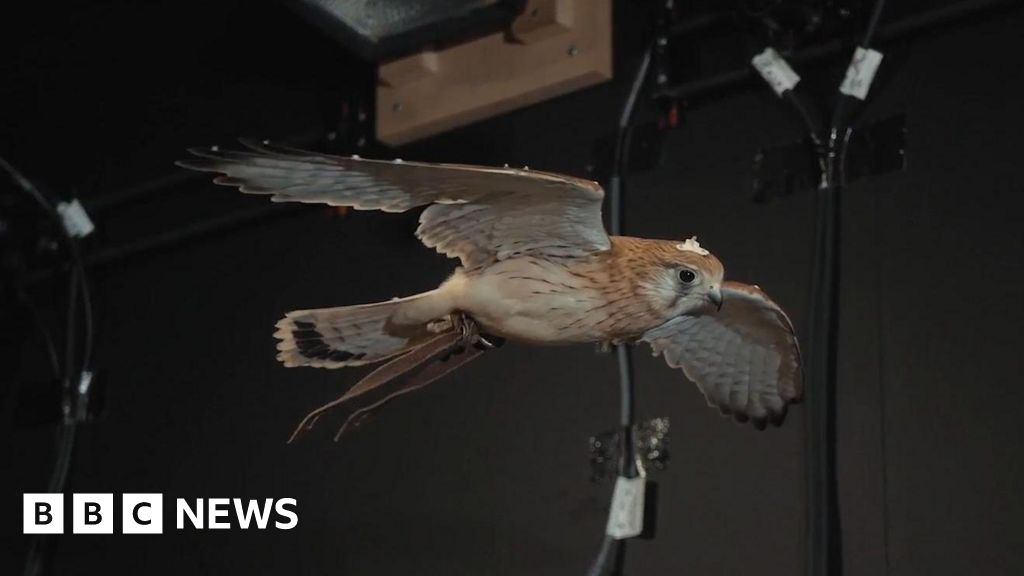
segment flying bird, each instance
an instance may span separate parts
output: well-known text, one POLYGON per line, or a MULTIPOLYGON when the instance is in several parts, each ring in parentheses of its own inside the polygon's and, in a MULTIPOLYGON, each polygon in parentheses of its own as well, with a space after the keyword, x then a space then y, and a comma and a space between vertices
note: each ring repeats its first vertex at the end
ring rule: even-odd
MULTIPOLYGON (((401 212, 424 206, 415 235, 426 245, 462 263, 438 288, 424 293, 372 304, 291 311, 277 323, 278 359, 286 366, 337 368, 377 363, 398 358, 424 359, 439 337, 461 334, 463 341, 491 345, 497 338, 537 345, 555 345, 592 342, 615 345, 644 342, 697 385, 711 405, 741 422, 781 425, 789 404, 799 401, 803 390, 800 352, 792 324, 781 308, 756 286, 725 280, 723 264, 693 238, 681 241, 611 236, 604 229, 601 212, 604 191, 593 181, 537 170, 365 159, 324 154, 243 140, 247 150, 228 150, 215 147, 189 149, 194 158, 177 162, 181 167, 219 174, 214 181, 249 194, 268 195, 273 202, 318 203, 361 210, 401 212)), ((385 365, 374 378, 395 370, 385 365)))

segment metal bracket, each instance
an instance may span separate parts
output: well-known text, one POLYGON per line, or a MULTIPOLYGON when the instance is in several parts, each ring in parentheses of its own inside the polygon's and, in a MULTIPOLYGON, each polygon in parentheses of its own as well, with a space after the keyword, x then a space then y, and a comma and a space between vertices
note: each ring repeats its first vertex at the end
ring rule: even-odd
MULTIPOLYGON (((806 140, 758 150, 753 162, 753 201, 766 202, 816 188, 819 182, 820 176, 812 144, 806 140)), ((905 115, 901 114, 861 126, 852 132, 845 163, 845 182, 849 183, 864 178, 889 172, 905 170, 906 161, 905 149, 906 139, 905 115)))
MULTIPOLYGON (((665 470, 669 459, 669 435, 670 421, 668 417, 661 417, 634 424, 632 435, 638 462, 646 472, 665 470)), ((618 461, 620 456, 622 443, 621 430, 605 432, 589 438, 589 450, 592 480, 597 481, 610 478, 615 478, 618 474, 618 461)))

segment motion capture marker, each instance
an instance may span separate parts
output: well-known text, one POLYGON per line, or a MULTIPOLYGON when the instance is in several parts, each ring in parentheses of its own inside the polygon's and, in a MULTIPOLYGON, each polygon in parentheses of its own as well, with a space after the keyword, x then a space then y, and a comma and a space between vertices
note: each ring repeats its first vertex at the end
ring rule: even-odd
POLYGON ((362 158, 357 154, 353 154, 350 158, 354 160, 359 160, 362 158))
POLYGON ((404 162, 401 158, 395 158, 393 161, 393 163, 398 164, 400 164, 404 162))
POLYGON ((529 166, 525 166, 524 164, 523 170, 525 171, 529 171, 529 166))
POLYGON ((266 145, 270 145, 270 140, 268 139, 264 139, 263 141, 262 139, 262 144, 266 145))
POLYGON ((510 167, 508 163, 506 163, 502 166, 507 169, 508 168, 510 167))
POLYGON ((218 145, 214 145, 210 147, 210 150, 214 152, 219 152, 219 150, 220 150, 218 145))
POLYGON ((681 251, 689 251, 704 256, 710 255, 709 251, 701 247, 697 241, 697 237, 695 236, 681 243, 677 244, 676 248, 681 251))

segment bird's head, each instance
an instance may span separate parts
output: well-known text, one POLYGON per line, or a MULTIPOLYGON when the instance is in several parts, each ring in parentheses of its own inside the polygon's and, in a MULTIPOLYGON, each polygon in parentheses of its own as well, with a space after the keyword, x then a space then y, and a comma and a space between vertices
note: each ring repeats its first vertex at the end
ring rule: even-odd
POLYGON ((723 265, 717 258, 698 244, 694 237, 683 242, 658 241, 648 253, 651 258, 641 285, 643 292, 657 306, 671 316, 708 313, 719 310, 722 305, 722 294, 721 289, 724 273, 723 265))

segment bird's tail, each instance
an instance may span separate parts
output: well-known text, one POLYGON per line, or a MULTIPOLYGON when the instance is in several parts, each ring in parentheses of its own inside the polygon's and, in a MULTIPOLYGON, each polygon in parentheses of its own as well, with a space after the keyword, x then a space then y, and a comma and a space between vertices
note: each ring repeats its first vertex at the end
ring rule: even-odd
POLYGON ((446 310, 436 305, 437 290, 405 298, 372 304, 331 308, 291 311, 277 323, 278 358, 287 367, 304 366, 336 368, 374 363, 397 355, 417 347, 438 333, 452 329, 446 310))

